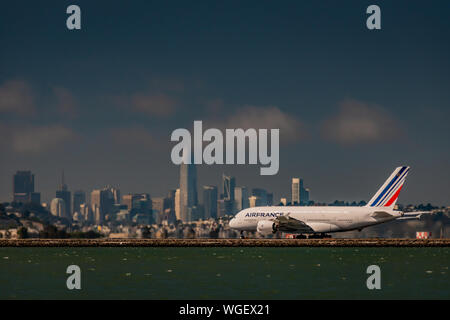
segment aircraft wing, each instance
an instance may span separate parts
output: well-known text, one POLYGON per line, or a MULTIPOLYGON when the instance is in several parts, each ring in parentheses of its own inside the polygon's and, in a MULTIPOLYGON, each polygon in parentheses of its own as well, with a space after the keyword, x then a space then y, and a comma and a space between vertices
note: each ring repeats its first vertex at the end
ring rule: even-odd
POLYGON ((302 221, 291 217, 288 215, 284 216, 280 216, 275 219, 274 222, 276 225, 278 230, 284 232, 315 232, 312 228, 302 221))
POLYGON ((432 214, 432 212, 430 211, 415 211, 411 212, 404 212, 402 216, 399 218, 396 219, 398 220, 420 220, 421 216, 425 214, 432 214))

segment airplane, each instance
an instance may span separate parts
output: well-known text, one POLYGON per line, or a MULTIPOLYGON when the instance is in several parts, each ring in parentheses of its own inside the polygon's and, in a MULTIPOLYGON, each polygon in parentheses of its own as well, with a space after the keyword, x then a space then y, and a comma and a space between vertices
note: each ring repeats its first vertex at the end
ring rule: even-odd
POLYGON ((247 208, 239 212, 229 221, 229 227, 240 231, 242 239, 245 231, 256 231, 264 236, 273 234, 279 231, 293 234, 297 234, 296 238, 321 238, 330 237, 327 233, 341 232, 355 230, 361 231, 363 228, 395 220, 418 219, 423 212, 404 213, 393 209, 396 203, 401 190, 410 169, 407 165, 396 168, 386 181, 365 206, 356 207, 352 206, 267 206, 247 208))

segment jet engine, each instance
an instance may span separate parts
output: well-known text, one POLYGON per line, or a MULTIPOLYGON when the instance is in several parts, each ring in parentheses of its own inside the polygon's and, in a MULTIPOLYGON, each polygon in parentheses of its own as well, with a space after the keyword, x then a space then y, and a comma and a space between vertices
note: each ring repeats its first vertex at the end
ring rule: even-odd
POLYGON ((275 233, 277 230, 276 224, 272 221, 268 220, 262 220, 258 222, 257 227, 257 232, 263 235, 268 235, 272 233, 275 233))

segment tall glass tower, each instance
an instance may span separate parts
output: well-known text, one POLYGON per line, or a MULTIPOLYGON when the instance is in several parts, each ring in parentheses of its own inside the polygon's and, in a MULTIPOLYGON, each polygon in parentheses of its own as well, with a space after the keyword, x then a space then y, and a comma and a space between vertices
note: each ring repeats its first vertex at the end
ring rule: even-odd
POLYGON ((182 163, 180 166, 180 192, 181 214, 181 219, 183 222, 187 222, 191 221, 191 217, 189 217, 189 213, 188 209, 198 205, 197 186, 197 178, 196 167, 194 164, 190 164, 182 163))
POLYGON ((69 191, 64 179, 64 171, 62 171, 62 174, 61 185, 60 189, 56 191, 56 198, 59 198, 64 200, 65 206, 65 214, 67 218, 71 218, 72 217, 71 206, 71 192, 69 191))
POLYGON ((203 189, 203 197, 204 213, 205 219, 213 218, 217 218, 217 206, 218 194, 218 190, 216 186, 204 186, 203 189))
POLYGON ((34 175, 29 171, 17 171, 13 178, 13 201, 20 202, 24 203, 30 201, 32 192, 34 194, 34 175))

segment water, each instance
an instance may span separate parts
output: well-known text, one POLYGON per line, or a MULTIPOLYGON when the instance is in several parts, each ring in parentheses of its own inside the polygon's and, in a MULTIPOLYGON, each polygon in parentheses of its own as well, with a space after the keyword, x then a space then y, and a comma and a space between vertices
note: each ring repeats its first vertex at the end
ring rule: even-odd
POLYGON ((306 299, 450 299, 449 248, 237 248, 210 248, 0 248, 0 299, 306 299), (82 271, 82 290, 67 290, 66 285, 66 267, 72 264, 79 265, 82 271), (366 272, 367 267, 373 264, 380 266, 382 290, 367 290, 366 281, 369 276, 366 272))

